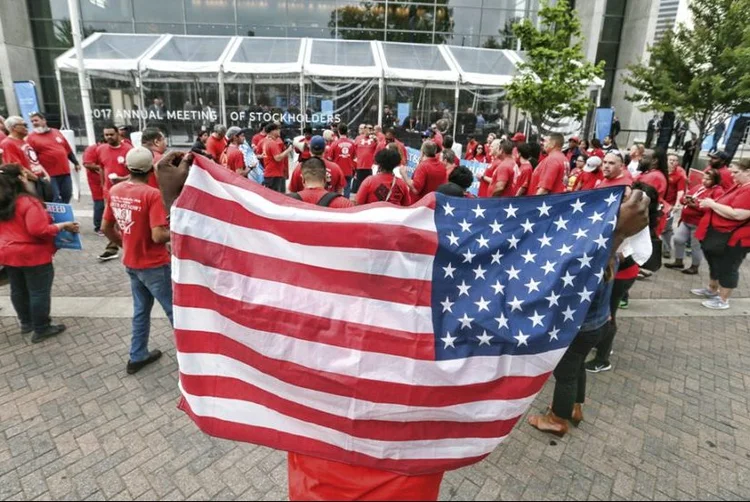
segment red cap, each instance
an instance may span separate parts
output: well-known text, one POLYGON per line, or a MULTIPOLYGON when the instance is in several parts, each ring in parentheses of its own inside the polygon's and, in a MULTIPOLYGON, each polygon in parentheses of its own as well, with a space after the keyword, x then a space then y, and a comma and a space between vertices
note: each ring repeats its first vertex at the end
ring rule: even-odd
POLYGON ((567 141, 575 141, 576 143, 580 143, 580 140, 578 136, 573 136, 567 141))
POLYGON ((514 135, 511 139, 511 141, 518 142, 525 142, 526 140, 526 136, 522 133, 518 132, 514 134, 514 135))

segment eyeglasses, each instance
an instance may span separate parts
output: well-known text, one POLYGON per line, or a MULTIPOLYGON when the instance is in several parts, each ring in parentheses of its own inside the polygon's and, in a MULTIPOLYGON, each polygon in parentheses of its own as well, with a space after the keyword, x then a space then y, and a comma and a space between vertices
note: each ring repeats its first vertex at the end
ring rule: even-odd
POLYGON ((622 153, 618 150, 612 149, 607 152, 607 154, 611 154, 616 156, 620 158, 621 161, 624 161, 624 157, 622 153))

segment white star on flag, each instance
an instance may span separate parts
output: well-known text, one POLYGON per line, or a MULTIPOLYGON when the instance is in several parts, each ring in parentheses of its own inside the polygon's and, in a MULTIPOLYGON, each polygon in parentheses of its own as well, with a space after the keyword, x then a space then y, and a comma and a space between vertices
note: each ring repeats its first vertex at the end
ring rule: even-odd
POLYGON ((550 339, 550 343, 553 340, 558 340, 558 335, 560 331, 556 326, 549 332, 550 339))
POLYGON ((566 246, 568 245, 563 244, 561 248, 557 249, 560 254, 560 256, 563 256, 567 254, 571 254, 572 248, 571 246, 566 246))
POLYGON ((519 329, 519 333, 518 335, 514 337, 518 342, 518 348, 522 345, 528 346, 527 339, 528 341, 529 335, 524 335, 519 329))
POLYGON ((588 217, 592 222, 592 224, 594 224, 599 221, 603 221, 603 219, 604 213, 594 212, 593 215, 588 217))
POLYGON ((531 232, 533 231, 533 228, 534 224, 530 222, 528 218, 527 218, 524 224, 523 222, 521 225, 524 229, 524 233, 531 232))
POLYGON ((473 270, 473 271, 475 275, 475 280, 479 279, 480 277, 485 280, 485 276, 486 270, 481 267, 481 265, 477 265, 479 266, 473 270))
POLYGON ((486 301, 483 297, 480 297, 480 300, 474 303, 478 308, 478 312, 480 312, 483 310, 490 312, 488 307, 490 303, 490 301, 486 301))
POLYGON ((454 277, 453 273, 456 271, 456 267, 455 269, 450 262, 447 267, 442 267, 445 272, 445 274, 444 278, 450 277, 449 276, 454 279, 454 277))
POLYGON ((608 222, 608 224, 612 225, 613 229, 616 228, 617 219, 616 217, 614 218, 608 222))
POLYGON ((529 280, 529 282, 524 286, 528 288, 528 291, 529 295, 532 291, 537 291, 538 293, 539 289, 538 286, 542 283, 538 281, 534 281, 533 278, 529 280))
POLYGON ((488 335, 486 331, 487 330, 483 330, 483 334, 481 336, 477 336, 478 341, 479 339, 479 344, 480 346, 484 344, 489 345, 487 346, 491 345, 490 342, 493 337, 492 335, 488 335))
POLYGON ((509 240, 510 246, 508 246, 512 249, 516 249, 518 244, 520 241, 521 240, 512 235, 509 240))
POLYGON ((583 257, 577 259, 577 261, 579 261, 581 265, 581 269, 586 268, 586 267, 591 268, 590 263, 592 261, 593 257, 589 257, 585 252, 583 256, 583 257))
POLYGON ((575 275, 571 275, 567 270, 565 276, 561 278, 564 283, 564 287, 569 286, 573 287, 573 280, 575 279, 575 275))
POLYGON ((463 316, 463 317, 458 319, 462 326, 460 327, 465 328, 471 328, 471 324, 474 319, 475 318, 469 318, 467 314, 465 312, 463 316))
POLYGON ((572 310, 569 305, 566 310, 563 313, 564 317, 564 321, 568 320, 573 321, 573 315, 575 314, 575 310, 572 310))
POLYGON ((536 254, 531 253, 531 252, 532 251, 528 250, 525 254, 521 255, 524 259, 526 264, 527 263, 534 263, 535 261, 536 254))
POLYGON ((465 295, 469 296, 468 290, 472 287, 464 282, 466 281, 462 281, 462 284, 457 286, 459 290, 459 297, 465 294, 465 295))
POLYGON ((454 215, 453 210, 456 208, 452 207, 449 203, 446 203, 443 207, 444 210, 446 215, 454 215))
POLYGON ((458 246, 459 242, 459 237, 455 236, 455 235, 452 231, 451 234, 447 236, 449 240, 451 245, 458 246))
POLYGON ((617 201, 617 198, 615 194, 613 193, 611 193, 609 197, 605 199, 605 202, 607 202, 608 207, 612 205, 612 203, 613 203, 617 201))
POLYGON ((481 234, 477 240, 476 238, 476 240, 479 245, 480 250, 483 247, 489 248, 489 239, 484 238, 481 234))
POLYGON ((495 219, 492 224, 488 225, 492 228, 492 234, 499 233, 501 233, 501 230, 502 224, 498 223, 495 219))
POLYGON ((543 216, 549 216, 549 211, 552 207, 546 205, 546 202, 543 202, 542 205, 537 208, 538 209, 540 213, 540 217, 543 216))
POLYGON ((601 283, 603 279, 605 271, 603 267, 600 271, 600 272, 594 274, 597 279, 598 279, 597 283, 601 283))
POLYGON ((447 349, 449 346, 455 348, 454 341, 458 338, 456 337, 452 337, 449 332, 446 335, 446 337, 440 339, 445 343, 444 349, 447 349))
POLYGON ((516 217, 516 214, 518 210, 518 208, 513 207, 512 203, 508 207, 503 210, 506 211, 506 218, 516 217))
POLYGON ((491 264, 500 264, 500 259, 502 258, 503 254, 500 253, 499 250, 497 252, 491 255, 492 256, 492 260, 491 264))
POLYGON ((497 279, 495 284, 491 286, 495 291, 495 294, 504 294, 504 290, 505 286, 501 284, 499 280, 498 281, 497 279))
POLYGON ((513 301, 508 302, 511 307, 511 312, 515 311, 516 310, 522 310, 520 305, 524 302, 516 297, 514 297, 513 301))
POLYGON ((542 320, 544 319, 544 315, 539 315, 537 311, 535 309, 533 316, 527 318, 532 321, 532 328, 538 326, 536 325, 541 326, 543 325, 542 320))
POLYGON ((585 230, 582 228, 573 234, 576 238, 577 239, 582 238, 586 238, 587 236, 588 230, 585 230))
POLYGON ((519 276, 520 270, 514 268, 513 264, 510 269, 506 270, 506 273, 509 274, 509 280, 515 279, 519 279, 519 276))
POLYGON ((463 221, 458 224, 462 227, 462 232, 470 232, 471 224, 466 221, 466 219, 463 220, 463 221))
POLYGON ((447 312, 451 312, 452 314, 452 306, 453 306, 455 302, 451 302, 448 296, 444 302, 440 302, 443 307, 443 313, 447 312))
POLYGON ((555 220, 554 224, 557 226, 558 231, 562 229, 568 230, 567 229, 567 224, 569 220, 564 220, 561 215, 556 222, 555 220))
POLYGON ((541 244, 541 248, 543 248, 546 246, 551 246, 551 241, 552 239, 550 237, 546 236, 546 232, 542 237, 537 239, 541 244))
POLYGON ((463 253, 464 258, 464 262, 462 263, 467 263, 471 264, 474 257, 476 257, 476 254, 473 254, 470 249, 467 249, 466 253, 463 253))
POLYGON ((575 203, 571 204, 571 206, 573 209, 573 215, 577 212, 582 212, 583 214, 583 206, 586 204, 582 202, 578 198, 575 203))
POLYGON ((475 213, 475 217, 478 218, 484 218, 484 214, 486 210, 477 205, 478 206, 474 209, 471 210, 475 213))
POLYGON ((594 291, 588 291, 585 285, 582 291, 583 292, 578 293, 581 299, 581 303, 587 302, 585 301, 591 302, 591 296, 593 295, 594 291))
POLYGON ((549 301, 549 308, 552 308, 553 304, 555 306, 559 306, 558 300, 562 297, 561 296, 554 293, 552 290, 550 296, 544 298, 549 301))
POLYGON ((545 265, 541 267, 545 272, 545 276, 549 274, 554 272, 554 267, 556 264, 556 262, 553 262, 547 261, 545 265))
POLYGON ((593 241, 598 244, 597 245, 597 249, 601 249, 605 248, 607 243, 609 239, 603 237, 603 235, 601 235, 596 239, 593 241))
POLYGON ((504 328, 508 329, 508 320, 504 315, 504 313, 501 313, 500 317, 494 319, 498 322, 498 329, 504 328))

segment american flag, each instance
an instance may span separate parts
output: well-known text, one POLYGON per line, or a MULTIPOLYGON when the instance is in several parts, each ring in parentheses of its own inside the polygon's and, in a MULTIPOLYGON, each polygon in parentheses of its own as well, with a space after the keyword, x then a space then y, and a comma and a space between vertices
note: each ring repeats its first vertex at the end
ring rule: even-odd
POLYGON ((413 475, 453 469, 479 461, 504 440, 535 398, 577 332, 603 279, 623 188, 539 197, 503 199, 459 199, 437 194, 408 209, 382 204, 339 210, 309 205, 267 190, 197 156, 184 189, 171 213, 173 250, 174 319, 182 398, 180 406, 206 434, 349 463, 413 475))

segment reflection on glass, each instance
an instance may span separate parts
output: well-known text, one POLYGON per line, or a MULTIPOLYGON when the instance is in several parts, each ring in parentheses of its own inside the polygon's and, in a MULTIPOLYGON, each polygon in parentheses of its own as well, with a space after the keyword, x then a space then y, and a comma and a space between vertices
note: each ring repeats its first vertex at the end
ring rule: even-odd
POLYGON ((235 19, 234 14, 235 7, 234 0, 184 0, 185 17, 188 23, 193 22, 202 23, 233 24, 235 19))

